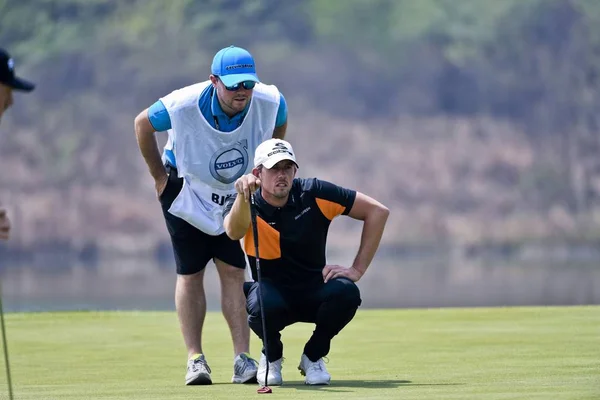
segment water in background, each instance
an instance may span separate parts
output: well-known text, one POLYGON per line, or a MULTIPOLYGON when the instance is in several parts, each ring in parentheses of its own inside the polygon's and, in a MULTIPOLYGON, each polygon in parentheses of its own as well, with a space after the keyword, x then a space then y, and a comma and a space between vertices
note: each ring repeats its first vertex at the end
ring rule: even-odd
MULTIPOLYGON (((417 259, 402 260, 378 257, 364 278, 359 282, 364 308, 532 305, 559 305, 600 304, 600 270, 596 261, 580 262, 524 263, 496 260, 462 262, 453 260, 417 259)), ((104 309, 139 310, 174 310, 174 292, 175 276, 173 262, 160 263, 153 259, 130 258, 101 259, 94 265, 74 264, 64 268, 58 261, 39 260, 28 265, 1 265, 4 308, 8 311, 92 310, 104 309)), ((205 282, 209 310, 220 309, 220 287, 215 267, 211 262, 207 267, 205 282)), ((347 265, 351 260, 338 259, 331 262, 347 265)))

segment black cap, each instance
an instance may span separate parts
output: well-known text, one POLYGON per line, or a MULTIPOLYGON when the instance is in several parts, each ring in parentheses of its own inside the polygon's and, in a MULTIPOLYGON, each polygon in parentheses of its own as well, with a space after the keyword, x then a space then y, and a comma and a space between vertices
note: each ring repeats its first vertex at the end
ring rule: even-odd
POLYGON ((10 56, 5 50, 0 48, 0 83, 8 86, 16 90, 26 91, 27 92, 31 91, 35 88, 34 84, 25 80, 19 78, 15 76, 14 65, 14 61, 10 56))

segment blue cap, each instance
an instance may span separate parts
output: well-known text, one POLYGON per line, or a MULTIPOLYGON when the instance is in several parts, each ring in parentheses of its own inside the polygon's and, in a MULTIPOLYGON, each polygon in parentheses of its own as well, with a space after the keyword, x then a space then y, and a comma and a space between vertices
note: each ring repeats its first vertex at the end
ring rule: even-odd
POLYGON ((260 82, 256 74, 255 62, 251 54, 247 50, 233 45, 220 50, 214 57, 211 68, 211 73, 219 77, 225 86, 232 86, 240 82, 249 81, 260 82))

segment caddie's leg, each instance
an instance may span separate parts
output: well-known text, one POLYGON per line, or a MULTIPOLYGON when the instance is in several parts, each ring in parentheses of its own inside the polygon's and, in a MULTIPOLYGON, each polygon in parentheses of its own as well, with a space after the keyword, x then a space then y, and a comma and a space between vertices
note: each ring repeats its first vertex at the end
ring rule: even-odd
POLYGON ((245 270, 230 265, 216 258, 215 263, 220 277, 221 287, 221 305, 223 314, 228 324, 232 338, 234 350, 234 356, 243 353, 249 353, 249 327, 247 321, 247 315, 245 305, 245 297, 243 291, 243 284, 245 280, 245 270))
POLYGON ((336 278, 322 285, 319 290, 308 293, 308 304, 313 304, 317 303, 316 313, 313 317, 316 324, 313 334, 305 346, 304 353, 311 361, 316 361, 325 356, 329 353, 332 338, 340 332, 352 319, 361 303, 360 292, 357 286, 350 280, 346 278, 336 278))
POLYGON ((255 382, 259 363, 250 356, 249 351, 250 329, 248 328, 245 298, 243 287, 245 276, 246 259, 239 241, 233 241, 225 234, 211 238, 211 243, 215 256, 214 260, 219 274, 221 285, 221 303, 222 311, 230 329, 234 351, 232 383, 248 383, 255 382))
POLYGON ((209 366, 202 350, 202 330, 206 313, 206 300, 203 286, 204 268, 198 272, 190 274, 178 274, 176 283, 175 298, 177 312, 184 341, 188 351, 187 373, 185 379, 186 385, 206 385, 212 383, 209 366))
POLYGON ((220 278, 221 286, 221 303, 222 311, 230 329, 233 343, 234 352, 234 356, 249 352, 249 339, 250 333, 247 321, 247 316, 245 308, 245 297, 243 291, 243 285, 245 278, 246 259, 239 241, 230 239, 224 232, 222 235, 211 237, 211 247, 213 248, 214 260, 220 278))
POLYGON ((203 285, 204 269, 211 258, 210 236, 203 233, 185 221, 173 215, 168 211, 172 203, 179 193, 183 183, 183 179, 177 177, 177 170, 171 167, 167 167, 169 178, 165 190, 159 198, 166 224, 171 240, 176 264, 177 278, 175 292, 175 303, 182 333, 188 353, 188 358, 202 353, 201 336, 206 310, 206 301, 203 285))
POLYGON ((188 275, 177 275, 175 294, 175 302, 181 330, 188 353, 188 359, 197 354, 203 354, 201 338, 202 338, 202 329, 206 314, 206 299, 203 285, 204 269, 194 274, 188 275))

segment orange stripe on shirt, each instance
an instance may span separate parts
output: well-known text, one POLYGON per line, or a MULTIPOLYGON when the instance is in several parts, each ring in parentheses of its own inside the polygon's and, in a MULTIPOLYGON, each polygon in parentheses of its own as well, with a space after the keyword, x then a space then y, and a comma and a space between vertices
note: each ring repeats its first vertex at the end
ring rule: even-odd
POLYGON ((315 198, 318 206, 325 217, 330 220, 343 213, 345 209, 345 207, 337 203, 325 199, 315 198))
MULTIPOLYGON (((260 258, 269 260, 281 258, 280 237, 280 233, 268 224, 261 218, 257 216, 257 228, 258 234, 259 254, 260 258)), ((248 229, 244 238, 244 250, 248 256, 256 257, 252 227, 251 225, 248 229)))

